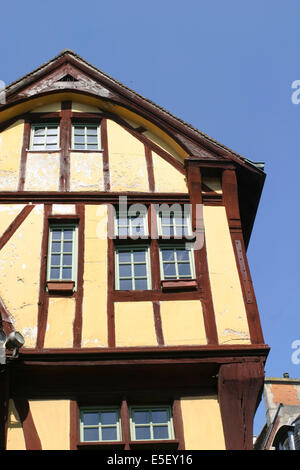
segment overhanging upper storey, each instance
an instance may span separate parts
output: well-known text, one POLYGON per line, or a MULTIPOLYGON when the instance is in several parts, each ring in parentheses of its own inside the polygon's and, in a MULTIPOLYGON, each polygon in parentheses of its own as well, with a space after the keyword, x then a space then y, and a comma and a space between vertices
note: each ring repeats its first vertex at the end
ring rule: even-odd
MULTIPOLYGON (((251 162, 127 87, 90 64, 72 51, 64 50, 56 57, 8 86, 5 91, 5 103, 0 106, 0 131, 7 131, 0 149, 0 178, 4 178, 8 186, 0 184, 0 191, 62 191, 89 191, 179 193, 189 193, 185 181, 189 161, 203 169, 202 182, 207 192, 217 192, 213 179, 231 164, 236 173, 240 213, 246 245, 249 240, 264 182, 265 176, 262 165, 251 162), (131 172, 140 176, 129 180, 130 188, 120 183, 119 167, 124 165, 124 158, 129 158, 124 147, 124 156, 120 150, 123 141, 128 143, 129 134, 145 148, 146 163, 129 164, 131 172), (90 155, 88 163, 90 174, 95 175, 100 170, 104 177, 96 181, 93 175, 86 183, 80 181, 81 174, 76 153, 85 151, 104 152, 100 160, 90 155), (99 136, 98 147, 91 145, 93 132, 99 136), (75 130, 77 125, 88 124, 90 128, 75 130), (44 170, 37 169, 42 154, 44 170), (114 143, 114 149, 108 149, 107 138, 114 143), (20 168, 17 168, 17 153, 21 154, 20 168), (142 182, 144 173, 148 175, 148 184, 142 182), (110 154, 114 154, 109 167, 108 160, 110 154), (52 177, 47 170, 47 164, 52 170, 52 177), (51 160, 44 156, 51 152, 51 160), (42 189, 39 185, 41 181, 45 182, 42 189), (39 183, 34 179, 39 173, 39 183), (12 140, 15 147, 11 154, 12 140), (84 133, 84 143, 80 134, 84 133), (167 180, 170 188, 165 188, 167 180), (120 142, 120 149, 115 143, 120 142)), ((139 154, 138 143, 131 141, 132 157, 139 154)))

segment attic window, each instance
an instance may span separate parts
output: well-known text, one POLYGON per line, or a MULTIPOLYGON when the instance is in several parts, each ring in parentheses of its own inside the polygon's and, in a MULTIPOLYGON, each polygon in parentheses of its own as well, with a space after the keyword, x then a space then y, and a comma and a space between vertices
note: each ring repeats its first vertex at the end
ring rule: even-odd
POLYGON ((74 77, 69 74, 66 75, 57 81, 62 82, 73 82, 78 81, 78 80, 74 78, 74 77))

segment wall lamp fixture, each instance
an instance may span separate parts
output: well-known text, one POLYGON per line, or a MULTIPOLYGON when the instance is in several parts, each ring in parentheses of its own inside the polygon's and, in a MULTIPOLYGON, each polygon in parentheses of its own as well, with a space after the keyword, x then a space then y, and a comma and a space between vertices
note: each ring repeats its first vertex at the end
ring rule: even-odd
POLYGON ((18 352, 20 348, 24 345, 25 341, 23 336, 19 332, 15 331, 11 332, 8 336, 6 334, 2 328, 0 328, 0 364, 5 364, 6 362, 6 350, 13 350, 13 354, 12 354, 11 358, 14 358, 18 357, 18 352))

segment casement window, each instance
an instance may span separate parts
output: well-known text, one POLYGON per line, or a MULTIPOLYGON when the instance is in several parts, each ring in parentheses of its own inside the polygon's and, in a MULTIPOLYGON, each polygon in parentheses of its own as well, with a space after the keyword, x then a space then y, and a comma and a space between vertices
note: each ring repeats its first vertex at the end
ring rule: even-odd
POLYGON ((170 407, 132 407, 130 410, 130 419, 131 439, 134 440, 167 440, 174 439, 174 434, 171 411, 170 407))
POLYGON ((136 239, 142 237, 147 237, 148 235, 147 213, 145 212, 143 213, 139 212, 136 214, 131 215, 131 214, 126 212, 124 215, 120 212, 117 212, 115 219, 115 235, 119 237, 124 238, 130 237, 136 239))
POLYGON ((59 123, 48 123, 46 124, 35 124, 31 126, 30 150, 40 151, 51 150, 59 150, 59 123))
POLYGON ((77 233, 78 229, 77 224, 54 224, 50 226, 48 257, 48 270, 47 277, 48 281, 72 281, 76 282, 77 272, 77 233))
POLYGON ((192 249, 187 249, 184 244, 174 245, 161 245, 159 253, 160 257, 160 261, 161 277, 162 280, 186 280, 195 278, 195 273, 193 251, 192 249))
POLYGON ((100 131, 100 126, 97 124, 89 124, 77 123, 72 125, 72 149, 77 150, 101 150, 100 131))
POLYGON ((149 247, 145 246, 140 246, 132 247, 134 246, 118 247, 115 248, 115 260, 116 282, 116 290, 147 290, 151 288, 150 263, 149 247))
POLYGON ((186 236, 190 236, 192 231, 191 228, 191 220, 189 206, 183 206, 178 204, 174 204, 172 208, 170 205, 170 211, 167 207, 164 209, 158 211, 158 235, 164 238, 173 237, 182 238, 186 236))
POLYGON ((80 442, 90 442, 121 441, 121 433, 120 412, 119 408, 107 408, 86 408, 80 410, 80 442))

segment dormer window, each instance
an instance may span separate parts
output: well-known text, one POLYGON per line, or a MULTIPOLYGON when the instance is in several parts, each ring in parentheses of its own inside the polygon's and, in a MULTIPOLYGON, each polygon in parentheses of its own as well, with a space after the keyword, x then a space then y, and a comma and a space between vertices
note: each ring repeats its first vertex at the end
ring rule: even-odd
POLYGON ((72 125, 72 149, 77 150, 81 150, 85 151, 87 150, 96 151, 101 149, 100 134, 100 126, 97 124, 87 124, 77 123, 72 125))
POLYGON ((59 123, 45 123, 43 124, 32 124, 31 129, 30 150, 38 151, 53 150, 59 150, 59 123))

